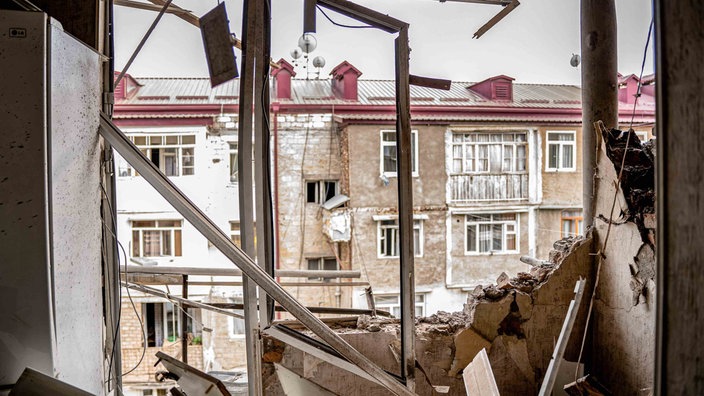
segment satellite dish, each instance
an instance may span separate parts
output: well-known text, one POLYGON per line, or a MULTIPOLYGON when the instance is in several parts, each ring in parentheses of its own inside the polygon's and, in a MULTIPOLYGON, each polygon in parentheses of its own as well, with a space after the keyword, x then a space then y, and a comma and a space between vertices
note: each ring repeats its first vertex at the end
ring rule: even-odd
POLYGON ((305 33, 300 37, 298 41, 298 45, 303 52, 307 54, 315 50, 317 46, 317 41, 314 36, 314 35, 309 33, 305 33))
POLYGON ((321 68, 325 66, 326 61, 325 60, 322 56, 318 56, 313 59, 313 66, 317 68, 321 68))
POLYGON ((580 65, 581 59, 580 55, 576 54, 573 54, 570 60, 570 64, 572 67, 576 67, 580 65))
POLYGON ((300 48, 296 48, 292 50, 291 50, 290 54, 291 56, 294 60, 299 59, 302 55, 302 51, 300 48))

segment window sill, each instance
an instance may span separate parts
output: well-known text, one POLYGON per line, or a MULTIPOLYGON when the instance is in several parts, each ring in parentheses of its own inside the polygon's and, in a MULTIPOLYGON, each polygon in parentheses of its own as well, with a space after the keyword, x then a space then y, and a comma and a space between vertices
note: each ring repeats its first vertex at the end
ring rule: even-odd
POLYGON ((469 252, 465 251, 464 255, 467 256, 486 256, 501 255, 499 256, 513 255, 520 254, 520 252, 518 251, 502 251, 480 252, 469 252))
POLYGON ((577 172, 576 168, 546 168, 545 172, 548 173, 573 173, 577 172))
MULTIPOLYGON (((381 175, 388 178, 397 178, 397 173, 395 172, 391 173, 389 172, 385 172, 381 175)), ((412 172, 412 177, 415 178, 419 177, 419 173, 415 172, 413 174, 412 172)))

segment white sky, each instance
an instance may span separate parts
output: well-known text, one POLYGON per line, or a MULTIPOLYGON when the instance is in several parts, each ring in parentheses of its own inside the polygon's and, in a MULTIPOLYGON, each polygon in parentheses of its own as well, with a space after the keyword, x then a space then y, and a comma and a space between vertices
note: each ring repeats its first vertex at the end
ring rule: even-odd
MULTIPOLYGON (((515 78, 517 82, 536 83, 580 84, 580 68, 572 68, 569 63, 572 54, 580 51, 579 0, 522 0, 521 5, 479 39, 472 39, 472 34, 502 8, 498 6, 448 2, 440 3, 436 0, 356 0, 357 3, 387 14, 410 24, 411 73, 423 76, 451 79, 457 81, 479 81, 491 76, 505 74, 515 78)), ((318 10, 317 17, 317 47, 310 57, 322 56, 327 60, 321 76, 326 76, 333 67, 345 60, 356 66, 366 79, 392 79, 394 75, 393 35, 376 29, 349 29, 333 26, 318 10)), ((208 76, 199 30, 173 15, 166 14, 131 67, 129 73, 136 76, 208 76)), ((646 38, 651 17, 651 0, 616 0, 618 23, 618 69, 622 74, 639 73, 646 38)), ((282 57, 290 61, 290 51, 295 48, 302 31, 302 0, 272 0, 272 57, 276 60, 282 57)), ((115 6, 115 69, 120 71, 155 17, 157 12, 129 9, 115 6)), ((241 36, 242 0, 226 0, 232 33, 241 36)), ((200 16, 218 4, 217 0, 173 0, 176 4, 200 16)), ((361 24, 326 9, 327 14, 337 22, 353 25, 361 24)), ((646 75, 653 72, 652 39, 645 70, 646 75)), ((298 77, 305 77, 305 72, 297 68, 298 77)))

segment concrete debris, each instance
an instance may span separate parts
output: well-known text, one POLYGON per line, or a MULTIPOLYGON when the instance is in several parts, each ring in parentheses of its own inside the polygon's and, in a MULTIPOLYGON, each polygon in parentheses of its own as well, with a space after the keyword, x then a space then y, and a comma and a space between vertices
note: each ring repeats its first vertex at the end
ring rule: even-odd
POLYGON ((602 129, 601 133, 605 144, 605 153, 614 166, 616 174, 620 174, 622 162, 623 164, 623 173, 620 185, 630 213, 626 213, 626 218, 635 222, 645 243, 650 243, 649 229, 654 229, 654 225, 647 228, 645 214, 655 214, 655 141, 641 142, 633 131, 624 132, 615 128, 610 130, 602 129), (626 143, 628 139, 628 146, 626 150, 626 143), (625 159, 623 154, 627 151, 625 159))
POLYGON ((649 284, 653 284, 654 289, 655 273, 655 261, 656 263, 655 253, 652 247, 648 244, 644 243, 639 250, 637 255, 633 257, 634 263, 630 265, 631 275, 630 287, 633 292, 633 296, 632 303, 634 307, 641 302, 641 296, 644 303, 646 301, 649 284))
MULTIPOLYGON (((502 396, 535 394, 548 366, 562 323, 574 294, 573 287, 579 277, 591 279, 591 237, 566 238, 556 244, 552 262, 540 262, 528 272, 519 273, 514 278, 502 273, 498 280, 498 285, 477 286, 470 295, 463 311, 451 313, 441 311, 428 317, 416 318, 416 354, 418 362, 426 370, 429 381, 416 380, 417 394, 433 394, 435 386, 449 387, 448 395, 465 396, 463 369, 485 348, 502 396)), ((363 315, 343 328, 335 329, 340 336, 383 368, 395 373, 398 369, 400 327, 398 319, 382 319, 363 315)), ((282 364, 335 393, 347 394, 384 395, 388 393, 383 388, 309 355, 287 346, 285 352, 275 356, 282 356, 282 364)), ((576 323, 565 354, 566 359, 576 360, 584 326, 583 318, 576 323)), ((279 394, 275 380, 267 379, 266 394, 279 394)))

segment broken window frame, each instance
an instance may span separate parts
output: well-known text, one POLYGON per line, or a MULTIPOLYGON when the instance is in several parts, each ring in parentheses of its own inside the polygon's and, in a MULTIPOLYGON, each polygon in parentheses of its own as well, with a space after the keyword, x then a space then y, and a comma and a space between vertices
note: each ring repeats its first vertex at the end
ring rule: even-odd
POLYGON ((546 171, 563 172, 572 172, 576 171, 577 154, 576 135, 576 131, 564 130, 550 130, 546 132, 546 164, 545 162, 546 171), (564 166, 566 148, 571 148, 571 165, 568 167, 564 166), (551 166, 551 160, 553 157, 551 154, 551 147, 556 147, 557 152, 556 165, 558 166, 551 166), (567 140, 551 139, 551 135, 571 135, 571 139, 567 140))
MULTIPOLYGON (((195 175, 195 168, 196 132, 159 133, 143 132, 141 133, 129 133, 127 136, 143 154, 153 162, 163 174, 169 177, 174 177, 191 176, 195 175), (176 159, 170 167, 166 167, 167 159, 173 157, 176 159), (153 156, 155 154, 154 150, 158 150, 159 157, 155 160, 153 156), (165 150, 170 150, 169 154, 165 150)), ((117 173, 119 177, 133 177, 139 175, 119 154, 115 153, 119 160, 117 173)))
POLYGON ((562 210, 561 213, 561 226, 560 230, 561 234, 561 239, 569 236, 575 236, 583 234, 583 224, 584 226, 582 211, 580 210, 562 210), (565 232, 567 228, 571 231, 565 232))
POLYGON ((154 258, 163 257, 182 257, 183 219, 134 219, 130 221, 132 239, 130 243, 130 251, 131 257, 142 257, 146 258, 150 257, 154 258), (158 242, 160 255, 145 255, 146 236, 146 232, 158 232, 159 238, 158 242), (163 236, 168 234, 168 244, 163 243, 167 239, 163 236), (168 223, 176 224, 178 225, 168 225, 168 223), (153 226, 148 224, 153 222, 153 226))
POLYGON ((327 179, 325 180, 306 180, 304 185, 305 189, 305 199, 307 204, 323 205, 328 200, 339 194, 339 180, 335 179, 327 179), (329 189, 332 184, 333 190, 331 194, 329 189), (311 186, 314 190, 311 196, 311 186))
MULTIPOLYGON (((307 266, 307 270, 324 270, 339 271, 340 267, 339 263, 335 257, 327 256, 322 257, 310 257, 306 258, 307 266), (331 269, 328 264, 332 263, 334 264, 331 269)), ((332 278, 314 277, 308 277, 308 281, 320 281, 328 283, 335 279, 332 278)))
MULTIPOLYGON (((377 257, 380 259, 390 259, 399 258, 399 224, 397 215, 390 218, 380 219, 376 220, 377 224, 377 257), (389 245, 385 244, 388 239, 396 242, 389 245), (386 251, 391 249, 391 253, 386 251)), ((414 218, 413 230, 414 244, 414 257, 423 257, 424 234, 423 229, 423 219, 414 218)))
POLYGON ((520 213, 513 212, 507 213, 474 213, 465 215, 465 255, 482 255, 505 254, 515 254, 520 252, 520 213), (501 249, 494 249, 496 226, 500 226, 501 236, 501 249), (481 250, 483 240, 481 239, 482 233, 490 233, 489 241, 489 250, 481 250), (474 228, 474 250, 470 250, 470 227, 474 228), (513 236, 514 242, 514 249, 509 250, 508 247, 509 236, 513 236), (508 215, 513 215, 515 219, 501 219, 508 215), (488 230, 482 230, 482 226, 489 226, 488 230), (512 226, 513 230, 509 230, 512 226))
POLYGON ((527 132, 523 131, 453 131, 451 137, 450 160, 450 175, 479 174, 528 174, 527 163, 528 151, 527 132), (506 155, 508 148, 510 155, 506 155), (497 167, 501 169, 493 169, 497 167))
MULTIPOLYGON (((396 130, 380 130, 380 174, 387 177, 397 177, 398 161, 396 138, 396 130), (393 169, 387 169, 386 162, 388 156, 390 163, 394 164, 393 169), (388 149, 389 154, 385 155, 388 149)), ((419 177, 418 134, 418 130, 411 130, 411 151, 412 173, 412 177, 419 177)))
MULTIPOLYGON (((382 293, 374 295, 375 305, 375 309, 388 312, 395 317, 400 317, 401 308, 400 307, 400 294, 389 294, 382 293)), ((414 306, 415 310, 415 316, 420 317, 425 316, 426 306, 425 308, 426 298, 425 293, 416 293, 414 306)))

